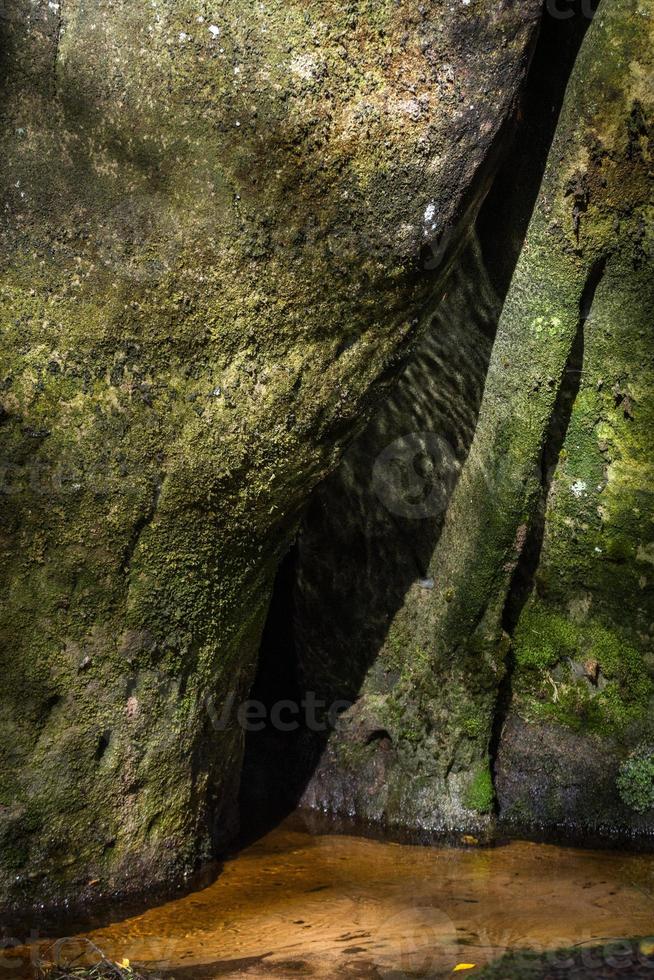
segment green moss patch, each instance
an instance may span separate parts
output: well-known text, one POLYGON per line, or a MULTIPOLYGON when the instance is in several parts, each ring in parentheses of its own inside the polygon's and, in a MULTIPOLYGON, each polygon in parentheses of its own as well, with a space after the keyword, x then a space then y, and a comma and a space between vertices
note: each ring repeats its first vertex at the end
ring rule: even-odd
POLYGON ((574 622, 560 611, 550 609, 541 600, 532 599, 524 610, 514 638, 516 669, 514 688, 522 712, 533 719, 555 721, 577 730, 600 734, 625 735, 635 724, 642 725, 649 717, 654 691, 654 685, 642 652, 633 645, 626 633, 608 627, 596 620, 574 622))
POLYGON ((638 813, 643 813, 654 808, 654 752, 648 749, 635 752, 621 767, 617 780, 617 785, 620 796, 624 803, 638 813))
POLYGON ((525 668, 542 670, 553 666, 567 656, 573 656, 576 651, 578 638, 577 631, 572 623, 563 616, 551 612, 534 603, 528 606, 520 620, 514 639, 514 653, 517 666, 525 668))
POLYGON ((495 797, 492 778, 490 769, 487 767, 478 771, 475 775, 464 798, 464 804, 468 809, 483 814, 490 813, 493 809, 495 797))

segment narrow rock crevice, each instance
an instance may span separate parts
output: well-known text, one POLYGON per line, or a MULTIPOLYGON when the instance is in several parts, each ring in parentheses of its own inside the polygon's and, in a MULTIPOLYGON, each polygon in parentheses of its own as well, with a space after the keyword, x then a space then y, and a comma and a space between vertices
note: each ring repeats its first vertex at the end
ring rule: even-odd
POLYGON ((519 110, 519 122, 511 148, 494 181, 477 223, 486 268, 495 291, 502 300, 506 297, 537 198, 570 76, 582 42, 599 4, 599 0, 579 0, 567 6, 566 17, 562 18, 549 14, 544 17, 519 110))

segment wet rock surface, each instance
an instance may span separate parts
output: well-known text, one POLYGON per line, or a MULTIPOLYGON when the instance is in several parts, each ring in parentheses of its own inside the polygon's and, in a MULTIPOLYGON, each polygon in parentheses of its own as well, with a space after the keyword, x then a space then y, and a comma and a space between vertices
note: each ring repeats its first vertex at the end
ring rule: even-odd
POLYGON ((637 814, 622 800, 618 787, 619 776, 625 749, 605 738, 571 730, 565 726, 528 723, 516 715, 511 715, 505 724, 495 772, 495 783, 502 826, 515 833, 530 827, 546 828, 553 832, 614 836, 617 842, 621 836, 629 833, 651 836, 653 830, 650 814, 637 814))

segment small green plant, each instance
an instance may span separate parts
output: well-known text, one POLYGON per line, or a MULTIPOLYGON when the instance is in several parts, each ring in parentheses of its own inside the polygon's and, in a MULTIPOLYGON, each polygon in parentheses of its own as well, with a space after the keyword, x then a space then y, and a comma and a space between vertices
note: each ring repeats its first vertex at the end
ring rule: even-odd
POLYGON ((493 784, 491 774, 489 768, 485 768, 478 771, 474 777, 465 795, 464 803, 467 808, 482 814, 486 814, 492 811, 494 804, 495 797, 493 784))
POLYGON ((624 803, 639 814, 654 808, 654 752, 650 749, 642 749, 631 755, 622 766, 617 779, 617 785, 620 796, 624 803))

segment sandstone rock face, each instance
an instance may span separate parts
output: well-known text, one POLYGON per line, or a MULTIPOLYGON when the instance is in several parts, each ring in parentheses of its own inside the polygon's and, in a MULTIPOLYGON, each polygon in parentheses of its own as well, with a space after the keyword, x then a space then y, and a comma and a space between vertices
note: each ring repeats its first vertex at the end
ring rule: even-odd
POLYGON ((46 901, 110 889, 141 888, 188 871, 233 833, 242 741, 239 726, 219 723, 220 706, 249 688, 273 572, 311 488, 337 463, 343 444, 396 371, 396 361, 429 318, 441 294, 442 270, 483 195, 529 59, 541 4, 476 1, 454 7, 434 0, 281 0, 153 1, 16 0, 1 21, 2 226, 0 230, 2 547, 2 741, 0 764, 0 890, 6 902, 46 901))
MULTIPOLYGON (((651 356, 651 314, 654 304, 652 236, 654 89, 654 8, 651 3, 612 2, 601 6, 579 60, 553 152, 558 154, 557 170, 543 190, 542 261, 531 230, 524 267, 534 263, 546 270, 558 254, 583 287, 568 305, 577 325, 540 455, 540 485, 531 522, 504 612, 504 626, 512 636, 501 708, 508 718, 497 745, 497 796, 501 818, 513 823, 627 834, 654 831, 654 797, 639 791, 639 773, 647 772, 654 745, 654 583, 647 557, 651 549, 654 509, 652 486, 654 451, 654 374, 651 356)), ((564 274, 550 271, 551 292, 560 297, 564 274)), ((537 333, 547 321, 532 320, 537 333)))
POLYGON ((573 205, 573 224, 578 224, 580 252, 587 255, 586 283, 581 297, 577 332, 542 453, 540 498, 515 582, 507 619, 512 636, 509 720, 499 747, 498 799, 506 819, 617 830, 654 830, 654 796, 647 806, 627 807, 631 792, 620 785, 631 755, 646 760, 654 752, 654 580, 651 563, 654 510, 654 368, 651 355, 653 297, 651 207, 654 196, 652 177, 654 73, 651 44, 654 21, 652 5, 627 7, 622 17, 609 6, 605 14, 608 39, 598 38, 598 61, 587 68, 597 90, 606 92, 607 109, 591 118, 565 191, 565 199, 573 205), (594 770, 601 766, 612 791, 599 791, 594 770), (559 766, 547 765, 552 745, 559 745, 559 766), (538 745, 542 745, 541 777, 535 773, 538 745), (548 801, 549 810, 527 803, 539 797, 548 801), (529 738, 521 737, 521 721, 533 727, 529 738), (644 26, 642 43, 636 40, 636 25, 644 26), (595 756, 595 767, 584 764, 587 755, 595 756))
MULTIPOLYGON (((496 815, 513 825, 652 833, 654 796, 643 789, 654 760, 654 697, 652 543, 653 382, 651 357, 653 148, 652 4, 628 0, 605 0, 588 31, 573 71, 529 227, 501 312, 481 403, 452 384, 453 377, 475 378, 475 361, 465 343, 442 364, 431 364, 422 388, 414 384, 420 356, 401 381, 414 395, 374 423, 315 499, 323 505, 300 538, 297 615, 298 656, 319 688, 352 694, 352 678, 359 676, 354 705, 344 714, 304 795, 306 805, 409 828, 484 829, 496 815), (405 439, 396 490, 414 492, 414 513, 397 515, 375 488, 375 465, 405 439), (336 592, 346 613, 340 617, 320 622, 319 595, 336 592), (454 478, 439 473, 442 439, 449 441, 454 478), (427 425, 419 424, 422 391, 432 391, 427 425), (442 500, 437 517, 420 511, 428 499, 442 500), (461 438, 473 409, 474 438, 461 438), (436 393, 443 397, 450 411, 440 413, 436 393)), ((480 284, 472 302, 461 294, 447 329, 470 342, 485 292, 486 272, 462 267, 451 297, 468 281, 480 284)), ((435 320, 435 344, 448 334, 435 320)))

